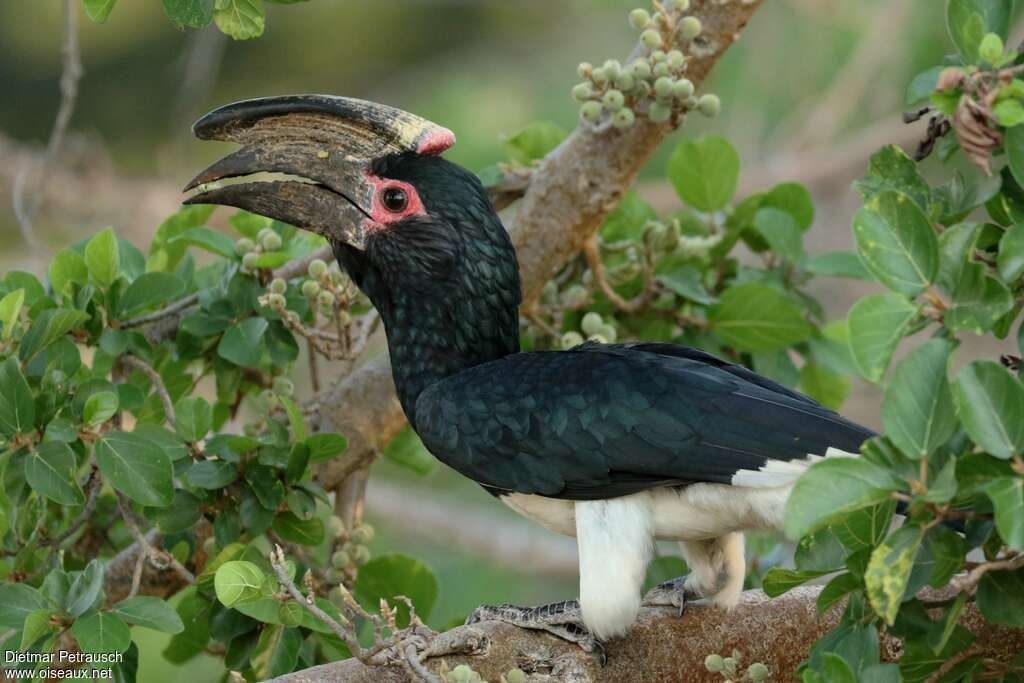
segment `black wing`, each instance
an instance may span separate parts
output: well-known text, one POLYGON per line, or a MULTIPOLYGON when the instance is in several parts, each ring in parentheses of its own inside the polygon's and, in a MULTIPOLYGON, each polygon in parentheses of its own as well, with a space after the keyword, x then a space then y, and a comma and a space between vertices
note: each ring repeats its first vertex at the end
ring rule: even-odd
POLYGON ((830 446, 855 453, 872 432, 846 420, 807 397, 750 371, 697 350, 666 344, 587 345, 565 352, 519 353, 471 368, 432 385, 420 395, 416 405, 415 428, 428 449, 439 459, 471 479, 495 489, 574 499, 605 498, 672 484, 699 482, 729 483, 738 470, 759 470, 769 459, 786 461, 824 454, 830 446))

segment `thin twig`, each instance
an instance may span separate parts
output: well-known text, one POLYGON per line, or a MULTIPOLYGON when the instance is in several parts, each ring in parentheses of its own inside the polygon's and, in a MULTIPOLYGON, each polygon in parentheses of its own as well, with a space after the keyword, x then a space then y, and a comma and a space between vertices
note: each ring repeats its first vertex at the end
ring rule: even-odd
POLYGON ((307 339, 308 365, 312 392, 315 394, 319 393, 320 389, 319 364, 317 353, 311 341, 307 339))
POLYGON ((349 649, 352 654, 361 661, 368 661, 366 652, 359 642, 354 630, 346 627, 333 618, 318 606, 312 596, 304 596, 290 577, 285 562, 285 556, 280 545, 275 544, 275 550, 271 552, 270 558, 271 565, 281 584, 293 599, 318 619, 328 626, 331 630, 349 649))
POLYGON ((66 530, 56 537, 40 545, 59 546, 78 531, 92 516, 95 510, 102 487, 102 478, 97 465, 93 464, 86 485, 87 500, 83 508, 66 530))
POLYGON ((139 527, 138 523, 127 499, 122 493, 117 492, 118 507, 122 517, 132 536, 139 548, 140 554, 146 557, 153 566, 160 570, 170 568, 189 584, 195 583, 195 575, 169 553, 155 548, 148 542, 139 527))
POLYGON ((147 363, 140 358, 131 354, 124 354, 121 357, 123 363, 144 373, 150 380, 153 385, 154 389, 159 397, 165 413, 165 418, 172 429, 176 428, 176 420, 173 405, 166 386, 158 372, 147 363))
POLYGON ((608 280, 605 268, 599 252, 598 238, 596 234, 590 236, 583 244, 582 249, 594 279, 605 296, 616 308, 625 313, 634 313, 640 310, 651 301, 654 290, 654 275, 648 259, 645 256, 644 271, 644 287, 642 292, 633 299, 627 300, 617 293, 608 280))
POLYGON ((985 574, 991 571, 1012 571, 1024 567, 1024 554, 1018 554, 999 560, 981 563, 973 568, 965 575, 954 578, 951 583, 958 591, 973 592, 985 574))
POLYGON ((427 668, 424 663, 424 658, 423 649, 419 647, 414 643, 409 643, 403 647, 404 662, 407 666, 410 673, 426 683, 441 683, 441 679, 427 668))
POLYGON ((303 257, 288 262, 272 272, 272 277, 288 280, 307 273, 310 263, 315 260, 321 260, 329 262, 334 258, 332 246, 328 244, 303 257))
POLYGON ((40 205, 46 189, 51 171, 62 146, 75 108, 78 94, 78 85, 83 72, 80 56, 77 21, 77 0, 64 0, 63 6, 64 20, 64 35, 62 49, 63 66, 60 81, 61 102, 53 126, 33 197, 26 201, 24 189, 28 168, 22 168, 15 180, 13 192, 13 207, 24 239, 34 249, 42 249, 35 236, 32 220, 40 205))
POLYGON ((168 305, 164 308, 157 311, 126 320, 120 322, 120 329, 126 329, 131 328, 157 321, 175 314, 197 303, 199 299, 199 293, 196 292, 168 305))
POLYGON ((136 596, 140 588, 142 575, 145 562, 147 558, 146 553, 140 552, 137 557, 133 570, 130 588, 127 598, 131 598, 136 596))

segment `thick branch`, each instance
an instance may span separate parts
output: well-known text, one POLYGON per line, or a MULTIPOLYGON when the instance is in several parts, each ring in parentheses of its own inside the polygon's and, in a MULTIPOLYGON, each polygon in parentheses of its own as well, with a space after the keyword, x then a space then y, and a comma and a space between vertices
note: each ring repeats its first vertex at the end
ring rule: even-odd
MULTIPOLYGON (((791 680, 797 666, 806 658, 813 643, 838 623, 840 612, 837 607, 819 617, 814 607, 821 586, 800 587, 780 597, 771 599, 758 590, 744 593, 738 606, 731 613, 700 603, 689 604, 681 619, 670 610, 643 608, 640 622, 626 638, 607 643, 608 663, 604 668, 577 647, 542 632, 526 630, 498 622, 485 622, 456 628, 441 637, 456 637, 460 631, 470 628, 480 632, 489 642, 480 656, 428 657, 426 665, 436 671, 444 658, 451 668, 464 662, 479 672, 484 680, 496 681, 512 667, 550 675, 536 680, 571 680, 580 683, 632 683, 639 680, 672 683, 701 682, 713 679, 703 667, 704 658, 711 653, 729 654, 734 648, 742 653, 741 665, 760 661, 770 668, 773 680, 791 680)), ((369 668, 352 659, 311 668, 275 679, 275 683, 397 683, 404 680, 402 671, 391 668, 369 668)), ((978 636, 971 651, 1005 662, 1024 649, 1024 631, 984 623, 974 604, 966 605, 961 623, 978 636)), ((884 635, 881 644, 882 659, 894 662, 902 650, 896 640, 884 635)))

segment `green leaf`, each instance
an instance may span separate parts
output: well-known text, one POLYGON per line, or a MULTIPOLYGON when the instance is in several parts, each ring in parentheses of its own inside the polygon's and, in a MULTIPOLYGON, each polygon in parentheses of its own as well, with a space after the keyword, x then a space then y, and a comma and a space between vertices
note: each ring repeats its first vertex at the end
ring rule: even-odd
POLYGON ((1004 137, 1004 148, 1007 154, 1010 170, 1018 185, 1024 187, 1024 127, 1020 126, 1016 126, 1006 129, 1004 137))
POLYGON ((891 627, 894 623, 905 593, 917 552, 925 535, 919 527, 904 526, 894 532, 873 551, 864 577, 868 599, 877 614, 891 627))
MULTIPOLYGON (((304 641, 302 632, 294 628, 283 628, 275 647, 273 648, 268 666, 267 676, 272 679, 292 672, 297 665, 300 651, 304 641)), ((294 603, 285 603, 281 609, 302 610, 300 606, 294 603)))
POLYGON ((1014 300, 1010 291, 1000 280, 987 274, 985 267, 977 263, 971 263, 965 271, 964 276, 954 294, 952 307, 945 312, 943 320, 946 326, 952 331, 971 330, 978 334, 991 329, 1013 306, 1014 300))
POLYGON ((189 483, 196 487, 211 490, 221 489, 236 480, 238 473, 236 466, 232 463, 222 460, 204 460, 195 463, 187 470, 185 476, 189 483))
POLYGON ((761 200, 759 208, 772 208, 783 211, 790 215, 802 233, 808 230, 813 222, 815 210, 812 197, 809 191, 804 185, 794 182, 785 182, 777 185, 765 194, 761 200))
POLYGON ((163 0, 164 9, 168 17, 178 26, 194 28, 202 28, 213 22, 214 0, 163 0))
POLYGON ((823 405, 834 410, 839 410, 846 398, 850 389, 850 381, 846 376, 833 372, 822 366, 812 362, 807 362, 800 370, 799 386, 802 391, 823 405))
POLYGON ((1019 477, 1001 477, 989 483, 984 490, 992 501, 995 508, 995 521, 997 530, 1007 546, 1019 552, 1024 550, 1024 478, 1019 477))
POLYGON ((16 434, 30 432, 33 428, 35 417, 35 403, 30 389, 23 375, 17 362, 14 358, 8 358, 0 367, 0 434, 9 439, 16 434))
POLYGON ((953 346, 943 339, 933 338, 915 349, 897 365, 884 396, 882 419, 886 434, 907 457, 917 460, 929 455, 948 440, 956 430, 956 420, 951 389, 947 377, 948 360, 953 346))
POLYGON ((20 583, 0 583, 0 626, 16 629, 21 629, 28 613, 47 608, 47 601, 38 590, 28 584, 20 583))
POLYGON ((64 610, 73 617, 77 617, 95 606, 102 601, 103 593, 104 565, 98 560, 93 558, 82 571, 77 573, 68 590, 64 610))
POLYGON ((851 592, 860 588, 860 583, 855 575, 848 573, 842 573, 831 580, 825 585, 818 597, 816 603, 816 609, 819 614, 824 612, 837 603, 844 597, 851 592))
POLYGON ((122 600, 113 606, 112 612, 128 623, 162 632, 174 634, 184 630, 184 624, 175 609, 162 599, 148 596, 138 596, 122 600))
POLYGON ((185 291, 185 283, 176 275, 158 272, 150 272, 137 277, 126 290, 120 301, 120 316, 126 316, 178 297, 185 291))
POLYGON ((659 217, 652 207, 641 199, 635 190, 629 190, 624 195, 620 202, 606 217, 600 229, 601 237, 610 242, 614 242, 629 239, 639 239, 642 235, 646 223, 650 220, 655 220, 659 217))
POLYGON ((293 440, 298 441, 304 441, 306 437, 305 419, 301 410, 294 400, 286 396, 281 396, 280 401, 285 410, 286 414, 288 418, 293 440))
POLYGON ((539 121, 530 124, 508 137, 504 141, 504 148, 510 160, 522 164, 527 165, 536 160, 542 159, 565 139, 567 133, 561 126, 549 121, 539 121))
POLYGON ((884 375, 896 346, 918 314, 918 307, 902 295, 890 293, 865 297, 855 304, 849 312, 850 348, 854 361, 861 375, 873 382, 879 382, 884 375))
POLYGON ((83 286, 88 283, 88 268, 82 254, 72 249, 64 249, 55 255, 48 272, 50 283, 55 293, 64 293, 67 285, 71 283, 83 286))
POLYGON ((817 275, 864 280, 871 280, 872 277, 856 254, 842 251, 835 251, 822 254, 812 257, 805 262, 804 267, 808 272, 817 275))
POLYGON ((208 402, 202 397, 186 397, 178 401, 174 406, 174 410, 176 422, 175 429, 178 435, 187 442, 196 442, 204 438, 211 428, 213 416, 212 409, 208 402))
POLYGON ((974 12, 974 3, 970 0, 949 0, 947 7, 947 27, 950 37, 966 63, 973 64, 979 60, 978 50, 985 33, 985 23, 980 14, 974 12))
POLYGON ((845 516, 830 528, 842 544, 852 551, 857 551, 877 545, 885 536, 888 531, 895 507, 895 501, 887 502, 858 510, 845 516))
POLYGON ((1013 571, 992 571, 985 574, 978 585, 977 594, 978 607, 987 620, 993 623, 1017 627, 1024 627, 1024 568, 1013 571))
POLYGON ((807 571, 772 567, 763 578, 762 589, 768 597, 776 597, 787 592, 791 589, 830 572, 827 571, 817 571, 813 570, 807 571))
POLYGON ((1006 39, 1012 3, 1001 0, 948 0, 946 12, 946 23, 949 36, 966 63, 973 64, 977 63, 979 47, 986 33, 992 32, 1006 39))
POLYGON ((215 592, 219 601, 227 607, 232 607, 237 604, 253 601, 263 596, 261 590, 264 580, 264 574, 258 566, 251 562, 234 560, 226 562, 217 568, 214 579, 215 592))
POLYGON ((6 340, 10 338, 14 328, 18 321, 23 304, 25 295, 25 290, 20 288, 6 294, 0 301, 0 324, 2 324, 2 338, 6 340))
POLYGON ((24 624, 22 628, 21 649, 28 650, 37 641, 41 638, 55 632, 57 628, 53 623, 54 611, 50 609, 41 609, 32 611, 25 617, 24 624))
POLYGON ((679 296, 699 304, 708 305, 715 303, 716 299, 706 288, 703 281, 703 273, 695 266, 686 264, 682 259, 674 259, 670 256, 660 259, 656 267, 656 277, 657 281, 679 296))
POLYGON ((937 237, 926 215, 907 195, 889 191, 884 191, 870 199, 854 218, 854 228, 859 254, 866 268, 884 285, 892 290, 912 297, 921 293, 935 278, 939 265, 937 237))
POLYGON ((229 259, 236 259, 235 246, 235 241, 225 234, 206 227, 193 227, 168 240, 168 244, 182 243, 196 246, 229 259))
POLYGON ((259 0, 216 0, 214 11, 214 20, 219 29, 224 33, 237 40, 244 40, 258 37, 263 33, 265 21, 264 10, 259 0))
POLYGON ((434 574, 428 566, 421 561, 402 554, 391 553, 376 557, 361 567, 354 586, 354 593, 361 604, 368 609, 377 611, 381 599, 385 599, 394 607, 398 607, 398 617, 397 622, 400 628, 409 624, 409 613, 405 605, 394 601, 395 596, 404 595, 412 601, 418 615, 423 619, 427 619, 437 598, 438 583, 434 574))
POLYGON ((67 444, 56 441, 49 441, 37 445, 25 459, 25 479, 34 491, 62 505, 81 505, 86 501, 76 477, 78 467, 75 455, 67 444))
POLYGON ((269 466, 250 463, 245 470, 245 478, 253 492, 264 507, 269 510, 277 510, 284 498, 284 488, 278 476, 277 470, 269 466))
POLYGON ((974 634, 966 628, 960 625, 956 625, 944 648, 938 653, 934 652, 930 643, 925 639, 907 639, 905 643, 905 650, 899 664, 904 683, 914 683, 923 682, 930 679, 931 674, 947 663, 955 656, 967 648, 975 638, 974 634))
POLYGON ((869 169, 864 178, 854 183, 855 188, 864 196, 865 200, 869 200, 887 191, 905 194, 924 212, 928 213, 931 197, 930 187, 918 170, 917 164, 898 146, 889 144, 883 147, 871 157, 869 169))
POLYGON ((324 540, 324 527, 322 521, 318 518, 304 520, 290 512, 278 513, 272 525, 274 531, 287 541, 303 545, 315 546, 324 540))
POLYGON ((239 366, 254 368, 258 366, 263 354, 263 338, 268 326, 267 319, 260 317, 251 317, 228 329, 222 337, 217 350, 219 356, 239 366))
POLYGON ((771 250, 787 261, 793 263, 799 260, 803 253, 802 234, 799 226, 790 214, 782 210, 768 207, 759 209, 754 215, 754 227, 762 235, 769 245, 771 250))
POLYGON ((151 517, 160 530, 165 533, 175 533, 190 530, 199 519, 202 513, 201 500, 190 492, 179 488, 175 492, 172 504, 168 507, 157 510, 151 517))
POLYGON ((990 361, 975 361, 961 368, 954 384, 954 397, 957 410, 964 428, 975 443, 992 455, 1006 460, 1024 448, 1024 389, 1019 381, 998 363, 990 361))
POLYGON ((89 19, 96 23, 101 24, 106 22, 115 5, 117 0, 84 0, 85 10, 89 19))
POLYGON ((83 420, 87 426, 98 426, 110 419, 117 411, 119 406, 118 394, 108 391, 100 391, 90 395, 86 400, 83 410, 83 420))
POLYGON ((804 318, 800 307, 777 289, 757 282, 749 282, 732 286, 722 294, 719 304, 710 311, 714 329, 726 343, 742 351, 765 352, 780 350, 808 338, 813 328, 804 318))
POLYGON ((82 652, 108 656, 112 653, 120 653, 126 651, 131 644, 131 634, 127 625, 117 616, 108 612, 93 611, 76 620, 70 630, 77 641, 82 652))
POLYGON ((117 278, 121 269, 119 246, 117 238, 111 227, 107 228, 90 239, 85 248, 84 259, 90 275, 93 281, 102 288, 108 288, 117 278))
POLYGON ((435 466, 437 461, 425 447, 419 437, 413 429, 405 428, 394 438, 388 444, 383 451, 386 458, 422 476, 430 473, 435 466))
MULTIPOLYGON (((1021 277, 1024 272, 1024 223, 1019 223, 1008 228, 1001 238, 997 263, 1000 274, 1009 284, 1021 277)), ((0 301, 0 310, 3 305, 0 301)))
POLYGON ((723 209, 734 195, 739 176, 740 160, 734 148, 726 139, 716 136, 707 136, 694 141, 688 140, 681 141, 673 152, 668 163, 667 174, 680 198, 694 209, 707 212, 723 209))
POLYGON ((347 448, 347 439, 343 436, 339 434, 327 432, 321 432, 308 437, 305 442, 309 450, 310 455, 309 458, 311 463, 316 463, 331 459, 344 452, 347 448))
POLYGON ((33 321, 31 328, 23 337, 19 349, 19 358, 26 364, 40 352, 72 330, 78 327, 89 318, 88 314, 79 310, 64 308, 53 308, 42 311, 33 321))
POLYGON ((993 113, 999 125, 1009 128, 1010 127, 1018 126, 1024 123, 1024 105, 1019 100, 1013 99, 1007 99, 998 103, 993 109, 993 113))
POLYGON ((785 513, 785 532, 788 537, 795 540, 816 529, 824 526, 850 512, 883 502, 889 498, 890 492, 899 488, 899 482, 891 472, 863 458, 838 457, 823 460, 816 463, 797 481, 787 502, 785 513))
POLYGON ((156 507, 165 507, 173 501, 174 495, 172 463, 167 454, 155 443, 133 433, 114 431, 105 434, 96 441, 95 454, 100 470, 108 482, 116 489, 142 505, 156 507))
POLYGON ((905 99, 905 105, 909 107, 919 104, 928 99, 937 86, 939 76, 945 67, 940 65, 932 67, 919 73, 913 78, 908 86, 905 99))

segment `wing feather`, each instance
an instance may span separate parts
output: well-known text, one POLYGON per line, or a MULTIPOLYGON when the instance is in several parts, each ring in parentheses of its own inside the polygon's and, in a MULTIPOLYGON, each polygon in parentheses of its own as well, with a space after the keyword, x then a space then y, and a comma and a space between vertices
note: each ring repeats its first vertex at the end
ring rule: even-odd
POLYGON ((825 456, 830 448, 855 452, 872 433, 795 391, 704 352, 668 344, 583 345, 569 352, 520 353, 471 368, 432 385, 418 397, 414 426, 427 448, 446 464, 489 488, 573 499, 605 498, 667 485, 707 481, 731 484, 740 471, 745 485, 764 472, 764 486, 786 476, 796 477, 810 455, 825 456))

